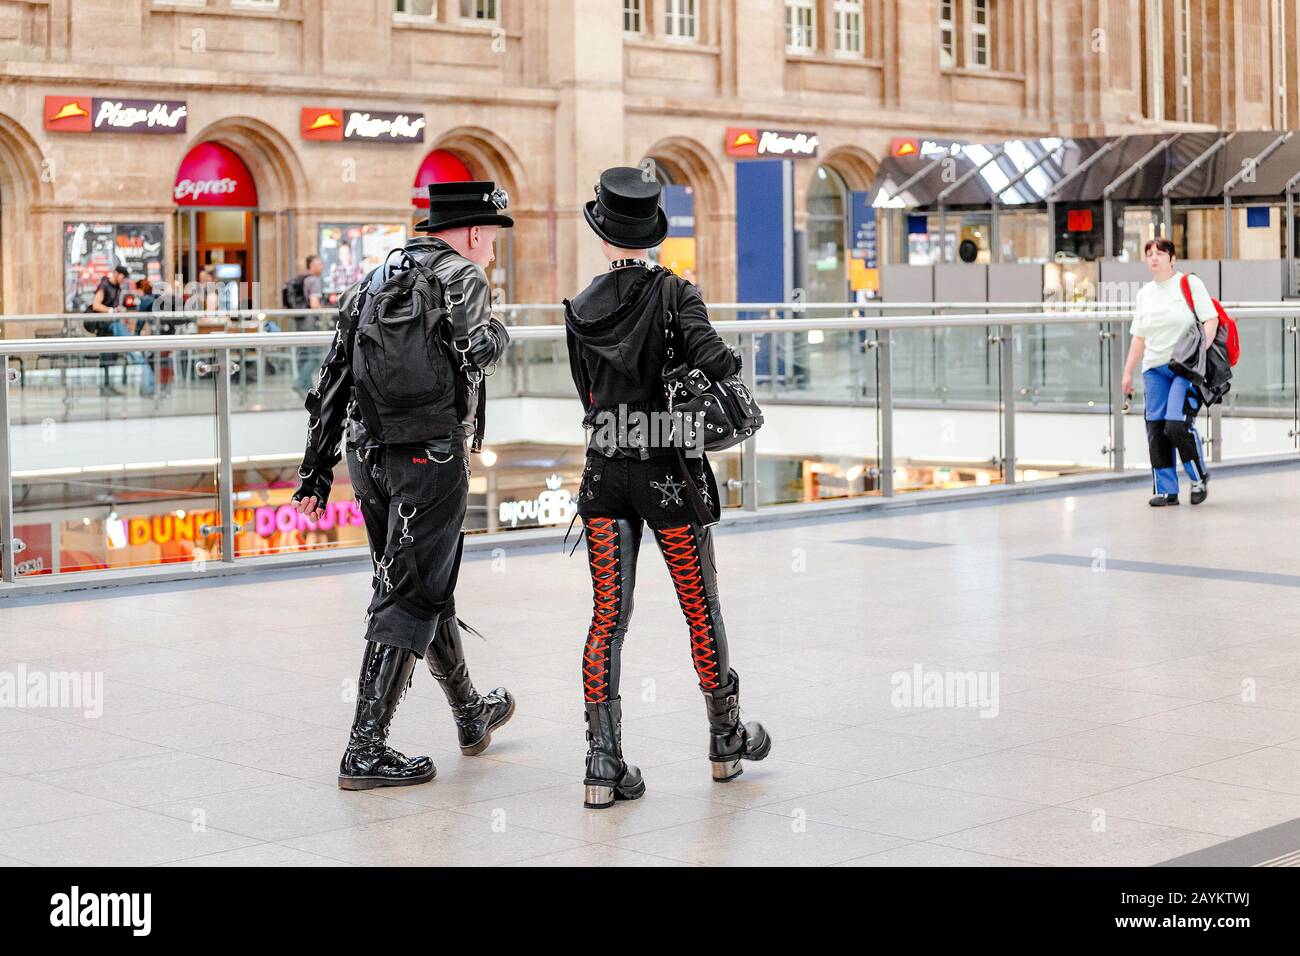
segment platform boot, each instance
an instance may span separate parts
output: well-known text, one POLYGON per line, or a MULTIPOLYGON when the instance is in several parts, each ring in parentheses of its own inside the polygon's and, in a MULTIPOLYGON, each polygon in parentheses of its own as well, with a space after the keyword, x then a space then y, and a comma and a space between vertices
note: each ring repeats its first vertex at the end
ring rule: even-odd
POLYGON ((604 702, 585 704, 588 749, 584 782, 584 807, 597 809, 611 807, 615 802, 639 799, 646 790, 639 768, 623 761, 621 746, 621 698, 615 698, 604 702))
POLYGON ((367 641, 358 683, 356 708, 348 744, 340 764, 338 786, 345 791, 416 785, 432 780, 436 774, 436 768, 428 756, 409 758, 387 746, 389 726, 411 679, 418 656, 411 650, 367 641))
POLYGON ((440 620, 426 654, 426 660, 430 671, 441 687, 451 709, 461 751, 465 756, 477 756, 490 746, 493 731, 505 725, 514 716, 516 704, 513 696, 503 687, 496 688, 486 694, 478 694, 470 678, 461 640, 462 623, 452 615, 440 620))
POLYGON ((768 756, 772 745, 771 737, 759 722, 744 723, 740 722, 739 693, 739 677, 732 669, 727 684, 711 690, 703 690, 710 730, 709 753, 713 779, 721 783, 733 779, 743 772, 741 760, 759 761, 768 756))

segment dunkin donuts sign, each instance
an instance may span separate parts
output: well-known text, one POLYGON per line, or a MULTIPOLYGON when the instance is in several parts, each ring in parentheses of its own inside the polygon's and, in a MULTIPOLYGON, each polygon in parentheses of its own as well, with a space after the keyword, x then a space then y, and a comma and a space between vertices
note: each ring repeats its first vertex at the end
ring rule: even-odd
POLYGON ((45 96, 44 126, 47 131, 75 133, 126 133, 185 134, 188 111, 186 102, 68 96, 45 96))

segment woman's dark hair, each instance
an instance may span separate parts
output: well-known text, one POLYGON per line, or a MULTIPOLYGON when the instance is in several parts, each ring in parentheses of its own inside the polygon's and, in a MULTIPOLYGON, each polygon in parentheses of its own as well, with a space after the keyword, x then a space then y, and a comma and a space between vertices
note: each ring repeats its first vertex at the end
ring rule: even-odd
POLYGON ((152 293, 152 283, 147 279, 141 279, 137 284, 137 288, 140 294, 144 295, 148 295, 152 293))
POLYGON ((1143 249, 1144 256, 1148 255, 1153 247, 1167 254, 1171 259, 1176 257, 1176 248, 1173 242, 1169 238, 1163 237, 1158 237, 1147 241, 1143 249))

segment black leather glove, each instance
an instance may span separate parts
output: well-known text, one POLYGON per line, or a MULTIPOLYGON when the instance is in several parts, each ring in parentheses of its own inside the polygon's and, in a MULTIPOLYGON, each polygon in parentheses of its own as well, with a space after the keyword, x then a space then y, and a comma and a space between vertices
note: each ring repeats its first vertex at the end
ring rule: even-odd
POLYGON ((322 509, 326 506, 333 483, 333 473, 332 469, 321 468, 310 471, 304 467, 299 469, 300 486, 291 498, 295 502, 302 501, 315 496, 318 500, 317 507, 322 509))

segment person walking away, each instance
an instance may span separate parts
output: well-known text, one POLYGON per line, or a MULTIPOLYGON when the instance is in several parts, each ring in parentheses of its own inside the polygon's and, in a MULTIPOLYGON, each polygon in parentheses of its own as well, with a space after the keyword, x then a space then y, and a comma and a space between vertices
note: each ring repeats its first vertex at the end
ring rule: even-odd
POLYGON ((338 772, 338 787, 350 790, 421 784, 437 773, 429 757, 408 757, 386 746, 389 727, 419 658, 424 658, 450 706, 462 754, 480 755, 515 712, 515 700, 505 688, 477 693, 466 663, 454 598, 468 500, 469 452, 481 448, 485 378, 506 349, 508 331, 491 313, 491 297, 485 270, 492 263, 497 232, 514 224, 504 213, 509 198, 488 181, 429 185, 430 216, 415 227, 418 235, 340 297, 336 334, 321 367, 319 381, 306 397, 308 440, 293 501, 299 512, 317 520, 324 515, 345 430, 348 471, 363 515, 373 558, 372 590, 353 726, 338 772))
POLYGON ((1189 309, 1181 288, 1182 272, 1176 270, 1176 250, 1172 241, 1163 237, 1149 240, 1143 249, 1152 280, 1143 286, 1136 297, 1131 331, 1132 339, 1122 379, 1123 394, 1132 395, 1135 368, 1141 363, 1145 405, 1144 412, 1153 480, 1152 508, 1179 505, 1179 481, 1175 457, 1180 458, 1191 482, 1190 502, 1196 506, 1207 499, 1209 474, 1205 464, 1201 439, 1194 423, 1202 402, 1193 382, 1175 373, 1169 365, 1175 347, 1197 320, 1203 324, 1203 347, 1208 348, 1215 338, 1219 322, 1211 297, 1202 280, 1194 275, 1187 276, 1194 310, 1189 309))
POLYGON ((585 220, 599 239, 609 268, 571 301, 565 300, 566 330, 571 374, 591 432, 578 506, 586 537, 594 606, 582 659, 588 746, 583 805, 597 809, 640 797, 646 789, 639 768, 624 761, 621 743, 620 656, 632 611, 638 553, 644 524, 649 525, 667 565, 690 633, 691 654, 704 701, 709 733, 708 755, 714 781, 728 781, 742 773, 741 760, 760 761, 768 755, 772 740, 761 724, 740 722, 738 674, 732 667, 721 609, 711 531, 720 516, 718 487, 706 457, 685 458, 675 435, 664 443, 661 430, 609 429, 610 421, 667 412, 664 372, 667 354, 665 312, 675 310, 682 339, 676 355, 714 379, 736 374, 740 359, 712 328, 698 289, 663 268, 649 264, 650 251, 666 237, 668 226, 657 181, 646 181, 640 169, 621 167, 602 172, 594 200, 584 205, 585 220))

